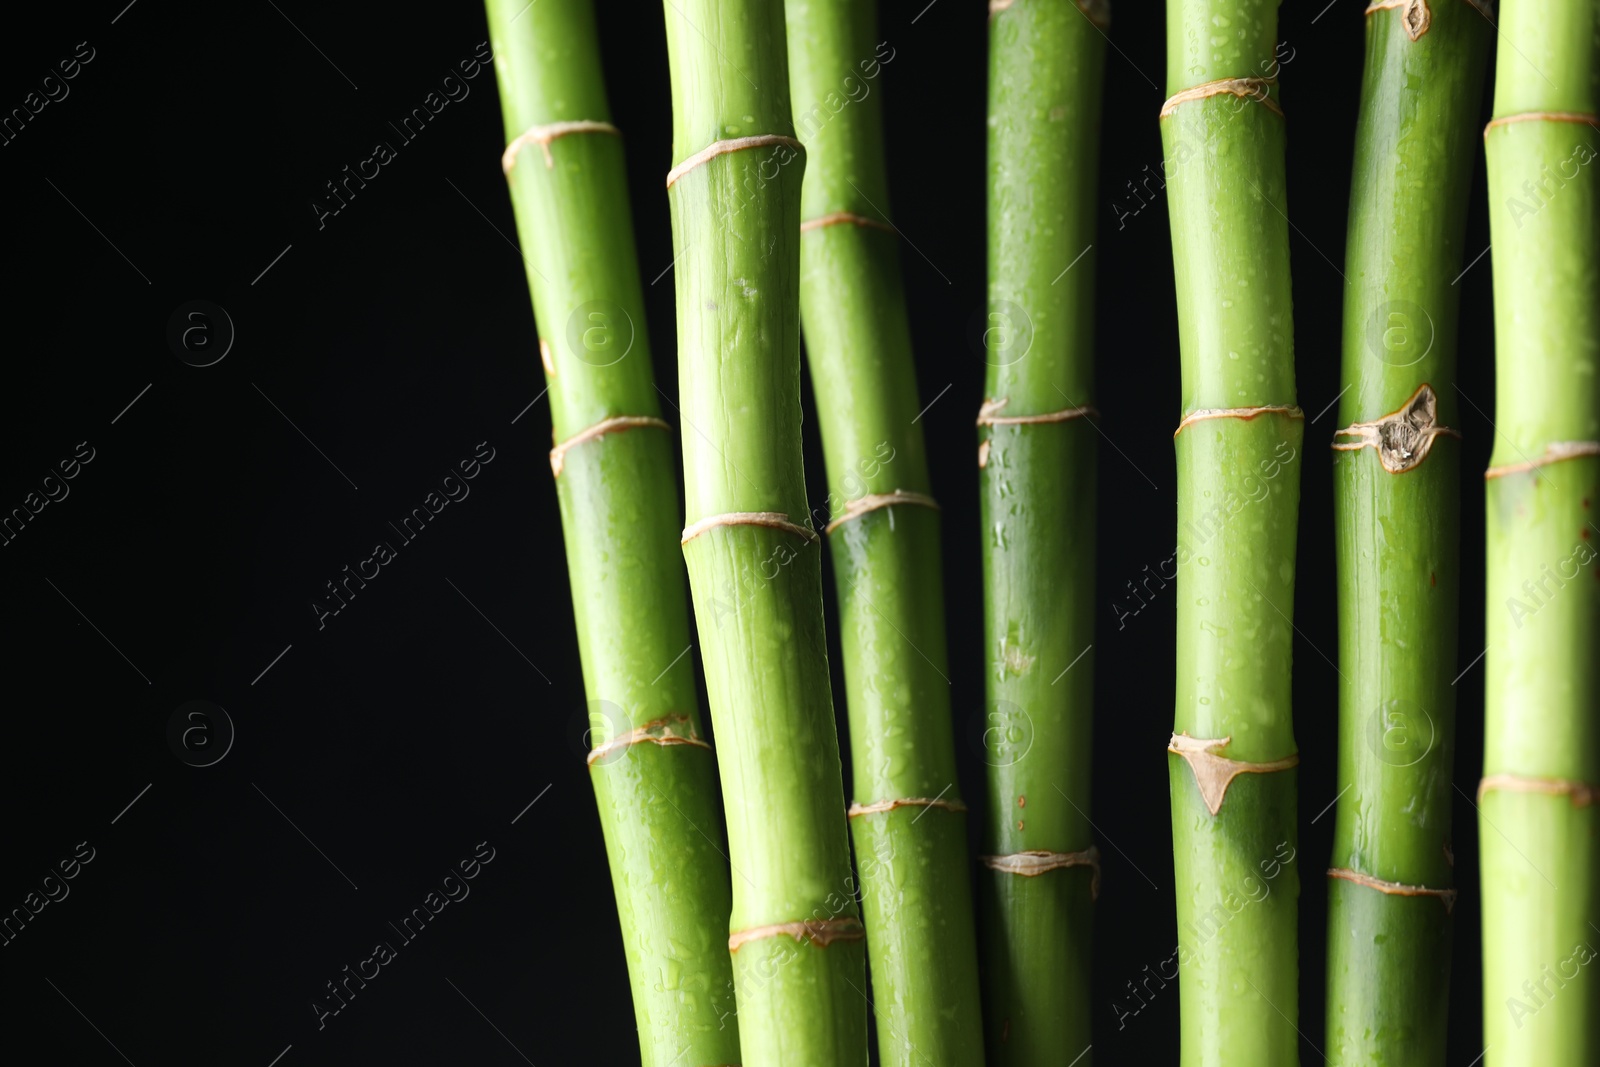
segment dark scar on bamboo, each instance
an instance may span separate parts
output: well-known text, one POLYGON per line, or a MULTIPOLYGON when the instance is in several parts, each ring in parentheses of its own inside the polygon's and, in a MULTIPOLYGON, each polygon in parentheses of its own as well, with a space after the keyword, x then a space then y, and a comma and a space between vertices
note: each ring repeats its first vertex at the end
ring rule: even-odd
POLYGON ((508 177, 514 168, 519 151, 527 144, 538 144, 541 148, 547 170, 553 168, 553 159, 549 146, 553 140, 569 135, 583 133, 602 133, 620 137, 620 131, 610 123, 591 120, 575 120, 558 122, 534 126, 510 142, 502 154, 502 170, 508 177))
POLYGON ((1175 94, 1164 103, 1158 117, 1164 119, 1174 113, 1180 104, 1223 94, 1229 94, 1242 98, 1255 100, 1280 117, 1285 116, 1282 108, 1269 94, 1270 87, 1276 83, 1276 78, 1236 77, 1215 80, 1191 87, 1175 94))
MULTIPOLYGON (((997 414, 1010 402, 1008 397, 986 398, 982 404, 975 423, 978 427, 989 426, 1018 426, 1065 422, 1080 418, 1099 418, 1099 411, 1092 406, 1084 405, 1041 414, 1008 416, 997 414)), ((980 442, 978 454, 978 465, 980 469, 986 468, 990 447, 990 440, 986 439, 980 442)))
POLYGON ((859 919, 847 917, 838 919, 796 921, 755 927, 731 933, 728 940, 729 952, 737 952, 742 945, 752 941, 780 936, 790 936, 798 942, 808 942, 820 948, 826 948, 834 942, 848 942, 864 940, 864 928, 859 919))
POLYGON ((1101 878, 1100 854, 1096 845, 1091 845, 1088 849, 1077 852, 1058 853, 1040 850, 1032 850, 1006 855, 985 855, 980 857, 980 861, 986 869, 1027 877, 1036 877, 1052 871, 1074 867, 1088 867, 1091 871, 1091 898, 1097 900, 1101 878))
POLYGON ((677 164, 668 172, 665 185, 670 189, 679 178, 712 159, 724 154, 767 146, 782 146, 803 153, 804 147, 801 142, 792 137, 775 134, 764 134, 716 141, 677 164))
POLYGON ((710 529, 720 526, 751 525, 777 529, 800 536, 809 541, 820 541, 819 537, 814 530, 793 522, 787 514, 775 512, 732 512, 710 516, 697 521, 683 530, 680 543, 685 544, 710 529))
MULTIPOLYGON (((1102 31, 1108 30, 1110 26, 1110 5, 1108 0, 1076 0, 1076 6, 1092 25, 1102 31)), ((989 16, 992 20, 997 14, 1013 7, 1017 0, 990 0, 988 8, 989 16)), ((1047 0, 1048 3, 1056 0, 1047 0)))
POLYGON ((1248 421, 1265 414, 1281 414, 1292 420, 1304 420, 1303 410, 1295 405, 1268 405, 1255 407, 1200 409, 1189 413, 1183 417, 1173 435, 1174 439, 1191 424, 1211 419, 1230 418, 1248 421))
POLYGON ((839 516, 831 520, 824 528, 824 534, 830 534, 841 525, 872 511, 892 506, 903 505, 919 506, 937 511, 941 509, 936 500, 929 495, 898 489, 885 494, 869 494, 851 502, 839 516))
POLYGON ((1535 777, 1510 774, 1496 774, 1483 777, 1477 791, 1477 799, 1481 803, 1488 792, 1496 791, 1535 793, 1567 797, 1574 808, 1591 807, 1600 797, 1600 789, 1585 782, 1567 779, 1535 777))
POLYGON ((563 470, 565 452, 590 440, 596 440, 606 435, 641 427, 671 429, 670 425, 660 418, 648 416, 614 416, 603 420, 580 431, 555 445, 549 453, 551 468, 555 477, 559 478, 563 470))
POLYGON ((1440 900, 1444 907, 1447 915, 1453 912, 1453 907, 1459 892, 1454 889, 1437 889, 1420 886, 1413 886, 1377 878, 1353 870, 1341 868, 1330 868, 1327 872, 1327 877, 1343 880, 1391 895, 1418 897, 1434 897, 1440 900))
POLYGON ((934 807, 957 813, 967 812, 967 806, 959 800, 947 800, 939 798, 922 798, 903 798, 873 802, 868 804, 852 803, 847 810, 847 818, 856 818, 862 816, 887 812, 903 807, 934 807))
POLYGON ((1542 456, 1519 463, 1491 467, 1486 470, 1483 477, 1487 480, 1530 471, 1561 461, 1600 455, 1600 442, 1584 441, 1559 441, 1548 443, 1542 456))
POLYGON ((1437 397, 1428 383, 1423 383, 1399 409, 1372 421, 1355 423, 1334 433, 1335 437, 1353 437, 1352 441, 1335 441, 1329 446, 1336 451, 1357 451, 1369 447, 1377 451, 1382 469, 1392 474, 1404 473, 1420 466, 1430 453, 1435 438, 1442 436, 1461 438, 1460 432, 1437 424, 1437 397))
POLYGON ((1299 762, 1298 752, 1281 759, 1267 762, 1251 762, 1236 760, 1221 755, 1219 751, 1231 743, 1231 736, 1215 739, 1194 738, 1186 733, 1174 733, 1169 742, 1168 751, 1181 757, 1188 763, 1205 804, 1213 817, 1219 813, 1229 786, 1238 775, 1246 773, 1272 773, 1295 768, 1299 762))
POLYGON ((611 753, 636 744, 648 743, 660 746, 688 745, 710 750, 711 746, 697 735, 689 716, 682 714, 674 714, 647 722, 592 749, 586 756, 586 763, 591 767, 599 760, 611 753), (685 728, 687 732, 679 732, 679 728, 685 728))

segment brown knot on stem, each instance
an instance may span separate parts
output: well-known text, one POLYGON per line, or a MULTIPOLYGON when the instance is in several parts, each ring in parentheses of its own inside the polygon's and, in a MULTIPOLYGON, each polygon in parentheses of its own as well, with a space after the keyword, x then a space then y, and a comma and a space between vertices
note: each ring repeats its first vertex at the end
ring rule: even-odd
POLYGON ((790 136, 774 134, 764 134, 716 141, 674 166, 667 175, 666 185, 669 190, 677 180, 690 171, 720 155, 755 148, 771 146, 786 147, 793 152, 804 153, 804 147, 801 142, 790 136))
POLYGON ((652 427, 670 429, 670 425, 659 418, 648 416, 613 416, 605 419, 582 430, 556 445, 549 453, 553 475, 559 478, 563 470, 565 452, 588 441, 598 439, 606 435, 641 427, 652 427))
POLYGON ((1541 456, 1518 463, 1491 467, 1484 472, 1485 480, 1526 472, 1557 462, 1578 458, 1600 455, 1600 442, 1582 441, 1556 441, 1547 444, 1541 456))
POLYGON ((1091 896, 1096 900, 1098 896, 1101 875, 1100 854, 1096 846, 1092 845, 1084 851, 1062 853, 1037 850, 1031 850, 1002 856, 984 855, 979 859, 987 869, 1027 877, 1036 877, 1055 870, 1083 866, 1091 868, 1091 896))
POLYGON ((946 800, 939 797, 933 798, 902 798, 873 802, 868 804, 852 803, 847 810, 847 818, 854 818, 866 815, 888 812, 902 807, 935 807, 958 813, 967 812, 967 806, 958 799, 946 800))
POLYGON ((561 137, 581 133, 604 133, 620 137, 620 131, 610 123, 590 120, 575 120, 534 126, 510 142, 502 154, 502 170, 508 177, 515 165, 518 154, 525 145, 532 143, 540 145, 547 169, 553 168, 553 159, 549 147, 552 141, 561 137))
POLYGON ((1268 405, 1254 407, 1199 409, 1189 413, 1183 417, 1174 433, 1174 439, 1193 423, 1218 418, 1230 418, 1249 421, 1266 414, 1280 414, 1292 420, 1304 420, 1303 410, 1294 405, 1268 405))
POLYGON ((1600 796, 1600 789, 1585 782, 1566 779, 1524 776, 1511 774, 1497 774, 1483 777, 1476 794, 1480 803, 1490 791, 1505 791, 1543 794, 1567 797, 1574 808, 1586 807, 1595 803, 1600 796))
POLYGON ((1461 437, 1460 432, 1437 424, 1438 398, 1428 383, 1423 383, 1399 409, 1371 422, 1358 422, 1336 432, 1334 437, 1352 437, 1351 441, 1335 441, 1331 446, 1334 450, 1355 451, 1370 447, 1376 450, 1383 469, 1392 474, 1404 473, 1421 465, 1429 453, 1436 437, 1441 436, 1461 437))
POLYGON ((730 512, 711 516, 697 521, 683 530, 680 543, 685 544, 706 531, 718 526, 753 525, 777 529, 800 536, 809 542, 821 540, 814 530, 793 522, 786 514, 774 512, 730 512))
POLYGON ((895 489, 888 493, 882 494, 869 494, 850 502, 841 514, 829 522, 824 528, 824 533, 830 534, 841 525, 874 510, 897 505, 914 505, 938 511, 940 507, 935 499, 925 494, 899 489, 895 489))
POLYGON ((751 941, 785 935, 792 937, 798 942, 809 942, 823 949, 835 942, 864 940, 864 929, 859 919, 852 917, 835 919, 788 922, 750 928, 732 933, 728 939, 729 952, 736 952, 744 944, 751 941))
POLYGON ((1402 9, 1402 23, 1409 39, 1414 42, 1426 33, 1431 25, 1431 12, 1426 0, 1373 0, 1364 13, 1369 15, 1380 10, 1393 9, 1402 9))
POLYGON ((1235 760, 1221 755, 1221 750, 1231 743, 1231 736, 1215 739, 1194 738, 1185 733, 1174 733, 1169 742, 1168 751, 1179 756, 1189 764, 1206 807, 1213 817, 1219 813, 1230 783, 1239 775, 1245 773, 1269 773, 1291 769, 1299 764, 1298 752, 1278 760, 1258 763, 1235 760))
POLYGON ((1431 896, 1439 899, 1444 906, 1446 914, 1451 914, 1459 892, 1454 889, 1436 889, 1420 886, 1413 886, 1378 878, 1348 869, 1332 868, 1327 871, 1327 877, 1348 881, 1389 895, 1410 896, 1431 896))
POLYGON ((586 763, 591 767, 609 754, 636 744, 648 743, 660 746, 689 745, 710 750, 711 746, 699 737, 689 716, 680 713, 666 716, 643 724, 592 749, 586 757, 586 763))
POLYGON ((1173 95, 1162 106, 1159 117, 1163 119, 1174 113, 1180 104, 1227 93, 1245 99, 1253 99, 1281 117, 1285 114, 1281 107, 1270 95, 1270 87, 1276 83, 1276 78, 1236 77, 1215 80, 1191 87, 1173 95))

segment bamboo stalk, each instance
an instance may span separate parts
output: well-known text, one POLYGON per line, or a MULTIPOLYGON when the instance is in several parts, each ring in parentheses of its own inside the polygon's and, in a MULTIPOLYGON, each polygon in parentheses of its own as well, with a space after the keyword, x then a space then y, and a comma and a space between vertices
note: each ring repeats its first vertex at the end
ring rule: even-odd
POLYGON ((1460 504, 1455 362, 1462 244, 1490 27, 1483 13, 1461 0, 1412 0, 1401 6, 1370 10, 1347 242, 1341 421, 1334 443, 1340 634, 1340 767, 1329 897, 1327 984, 1327 1053, 1333 1063, 1443 1067, 1447 1046, 1454 882, 1451 847, 1460 504))
POLYGON ((875 4, 856 0, 791 0, 786 5, 791 90, 798 132, 808 151, 802 197, 800 305, 830 488, 828 532, 838 599, 854 773, 850 824, 858 862, 881 1062, 886 1067, 981 1067, 983 1059, 974 921, 970 890, 964 807, 957 782, 946 663, 939 513, 931 495, 895 232, 886 215, 889 198, 877 77, 893 53, 877 46, 875 4))
POLYGON ((807 524, 800 432, 799 297, 800 198, 805 152, 793 137, 782 0, 668 0, 666 18, 673 101, 675 166, 667 179, 675 245, 680 382, 688 525, 683 536, 716 736, 724 754, 720 767, 734 880, 730 938, 745 1067, 791 1064, 863 1065, 867 1061, 864 935, 853 893, 838 743, 834 728, 822 612, 819 537, 807 524))
POLYGON ((1182 356, 1182 417, 1175 438, 1178 476, 1177 693, 1169 763, 1177 897, 1183 1067, 1297 1065, 1297 950, 1296 783, 1290 676, 1299 467, 1303 417, 1296 406, 1285 190, 1284 119, 1275 83, 1276 0, 1167 0, 1168 101, 1161 111, 1182 356))
POLYGON ((983 831, 982 909, 986 1049, 991 1067, 1058 1066, 1086 1052, 1091 1040, 1089 989, 1092 904, 1100 877, 1089 820, 1092 744, 1096 429, 1088 424, 1093 396, 1094 205, 1107 11, 1104 3, 1019 0, 1007 6, 991 4, 988 163, 988 288, 985 400, 978 417, 980 502, 983 537, 987 781, 990 815, 983 831))
POLYGON ((557 446, 552 452, 593 740, 589 761, 615 891, 644 1067, 739 1062, 739 1037, 723 930, 731 902, 712 754, 701 736, 692 664, 676 662, 690 643, 682 561, 678 554, 672 447, 654 387, 620 136, 610 124, 592 8, 586 0, 486 0, 508 146, 504 160, 527 266, 557 446))
POLYGON ((1487 576, 1485 776, 1479 787, 1486 1063, 1493 1067, 1562 1067, 1600 1062, 1600 982, 1590 965, 1596 956, 1600 851, 1594 802, 1600 782, 1600 739, 1595 735, 1600 682, 1595 666, 1600 605, 1592 506, 1600 495, 1600 385, 1600 182, 1594 161, 1600 146, 1600 70, 1595 51, 1600 15, 1593 0, 1504 0, 1500 22, 1493 118, 1484 133, 1488 170, 1496 330, 1496 438, 1486 485, 1487 576))

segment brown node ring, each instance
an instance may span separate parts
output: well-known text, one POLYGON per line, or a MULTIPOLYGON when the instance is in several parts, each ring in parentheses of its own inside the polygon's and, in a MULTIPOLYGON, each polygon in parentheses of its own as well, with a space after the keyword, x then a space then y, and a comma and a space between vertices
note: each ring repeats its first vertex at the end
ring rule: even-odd
POLYGON ((685 174, 719 155, 765 146, 785 146, 800 152, 804 152, 804 146, 796 138, 775 134, 764 134, 716 141, 677 164, 669 172, 666 179, 666 187, 670 189, 675 182, 685 174))
POLYGON ((517 157, 522 147, 530 143, 538 144, 541 148, 547 170, 553 168, 553 159, 549 147, 552 141, 561 137, 581 133, 604 133, 620 137, 620 131, 610 123, 590 120, 575 120, 534 126, 510 142, 502 154, 502 170, 508 177, 515 165, 517 157))
POLYGON ((1268 93, 1270 86, 1277 83, 1275 78, 1239 77, 1214 80, 1183 90, 1169 98, 1162 106, 1159 117, 1163 119, 1174 113, 1180 104, 1223 94, 1230 94, 1237 97, 1256 100, 1269 110, 1283 117, 1284 113, 1281 107, 1268 93))
POLYGON ((1542 111, 1533 111, 1492 118, 1484 128, 1484 137, 1494 128, 1525 122, 1539 121, 1562 122, 1584 124, 1600 128, 1600 117, 1589 113, 1542 111))
POLYGON ((1194 411, 1183 417, 1173 435, 1175 439, 1185 428, 1194 423, 1217 418, 1232 418, 1248 421, 1265 414, 1281 414, 1292 420, 1304 420, 1303 410, 1295 405, 1268 405, 1256 407, 1201 409, 1194 411))
POLYGON ((864 940, 864 928, 859 919, 852 917, 835 919, 789 922, 750 928, 732 933, 728 940, 729 952, 736 952, 743 945, 751 941, 786 935, 792 937, 798 942, 808 942, 820 948, 826 948, 834 942, 848 942, 864 940))
POLYGON ((1585 782, 1567 779, 1524 776, 1509 774, 1496 774, 1482 778, 1477 793, 1477 799, 1481 803, 1487 793, 1493 791, 1505 791, 1543 794, 1567 797, 1574 808, 1588 807, 1600 799, 1600 789, 1585 782))
POLYGON ((831 534, 839 526, 874 510, 899 505, 913 505, 940 511, 940 507, 935 499, 925 494, 895 489, 885 494, 868 494, 851 502, 839 516, 831 520, 824 528, 824 534, 831 534))
POLYGON ((863 228, 869 228, 889 232, 895 232, 892 226, 880 220, 844 211, 841 211, 803 221, 800 226, 800 233, 842 224, 848 224, 863 228))
POLYGON ((1566 460, 1600 455, 1600 442, 1578 441, 1558 441, 1547 444, 1544 452, 1540 457, 1523 462, 1488 468, 1483 475, 1486 480, 1529 471, 1554 463, 1566 460))
POLYGON ((1327 872, 1328 877, 1347 881, 1391 895, 1423 897, 1436 897, 1443 904, 1447 915, 1451 913, 1459 892, 1454 889, 1436 889, 1420 886, 1413 886, 1378 878, 1348 869, 1338 868, 1330 868, 1327 872))
POLYGON ((673 714, 643 724, 592 749, 586 756, 586 764, 592 767, 599 760, 610 753, 635 744, 650 743, 660 746, 689 745, 709 750, 711 746, 697 735, 690 717, 684 714, 673 714), (679 732, 680 728, 686 728, 685 732, 679 732))
POLYGON ((1096 845, 1091 845, 1088 849, 1077 852, 1059 853, 1040 850, 1031 850, 1002 856, 986 855, 979 857, 982 864, 990 870, 1027 877, 1036 877, 1055 870, 1083 866, 1091 869, 1091 899, 1098 899, 1101 876, 1100 854, 1096 845))
POLYGON ((1432 15, 1426 0, 1373 0, 1364 13, 1370 15, 1380 10, 1391 9, 1403 9, 1402 17, 1403 25, 1409 39, 1414 42, 1426 33, 1430 27, 1432 15))
POLYGON ((794 523, 785 513, 771 512, 732 512, 710 516, 697 521, 683 530, 680 543, 685 544, 708 530, 719 526, 752 525, 777 529, 798 535, 808 541, 820 541, 819 537, 813 529, 794 523))
POLYGON ((1437 424, 1438 398, 1428 383, 1423 383, 1399 409, 1370 422, 1358 422, 1335 432, 1335 437, 1354 437, 1353 441, 1331 443, 1331 449, 1343 451, 1358 451, 1369 446, 1377 452, 1383 469, 1392 474, 1404 473, 1421 465, 1428 455, 1437 436, 1461 437, 1460 432, 1437 424))
POLYGON ((565 452, 588 441, 598 439, 606 435, 641 427, 671 428, 669 424, 659 418, 646 416, 614 416, 603 420, 584 429, 555 445, 549 453, 553 475, 559 478, 563 470, 565 452))
POLYGON ((985 399, 976 420, 976 426, 1025 425, 1062 422, 1084 417, 1099 417, 1098 409, 1088 405, 1073 407, 1056 411, 1030 415, 1005 416, 998 414, 1009 402, 1009 398, 1004 397, 996 399, 985 399))
POLYGON ((1235 760, 1224 756, 1219 752, 1231 742, 1231 736, 1215 739, 1194 738, 1185 733, 1174 733, 1169 742, 1168 751, 1181 757, 1189 764, 1206 807, 1213 817, 1219 813, 1229 786, 1238 775, 1246 773, 1271 773, 1295 768, 1299 762, 1298 752, 1281 759, 1260 763, 1235 760))
POLYGON ((959 800, 946 800, 937 798, 903 798, 873 802, 868 804, 852 803, 847 810, 847 818, 852 818, 891 811, 903 807, 935 807, 958 813, 967 812, 967 806, 959 800))

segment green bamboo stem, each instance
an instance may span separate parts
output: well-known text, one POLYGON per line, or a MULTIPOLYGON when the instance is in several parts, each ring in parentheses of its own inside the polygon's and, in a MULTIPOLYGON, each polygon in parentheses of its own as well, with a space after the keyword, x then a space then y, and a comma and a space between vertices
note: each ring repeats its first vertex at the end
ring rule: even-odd
POLYGON ((1485 777, 1479 787, 1486 1063, 1492 1067, 1563 1067, 1600 1062, 1600 980, 1591 964, 1596 957, 1600 850, 1594 802, 1600 785, 1600 740, 1595 732, 1600 680, 1595 667, 1600 604, 1592 505, 1600 498, 1600 225, 1600 187, 1595 160, 1600 144, 1596 50, 1600 19, 1594 0, 1505 0, 1501 12, 1493 119, 1484 133, 1488 169, 1497 353, 1496 437, 1486 484, 1487 551, 1485 777))
POLYGON ((1175 441, 1178 474, 1177 693, 1169 761, 1177 898, 1183 1067, 1274 1067, 1297 1064, 1296 748, 1293 733, 1290 679, 1299 467, 1303 422, 1295 395, 1284 154, 1284 120, 1276 94, 1276 0, 1168 0, 1168 100, 1161 118, 1173 243, 1182 363, 1182 417, 1175 441))
POLYGON ((978 421, 983 566, 987 785, 991 816, 982 831, 985 1039, 990 1067, 1030 1067, 1068 1063, 1091 1043, 1090 962, 1092 903, 1099 881, 1098 857, 1089 824, 1094 661, 1096 429, 1088 423, 1093 396, 1095 190, 1107 12, 1105 3, 1019 0, 991 14, 988 161, 988 290, 985 399, 978 421))
POLYGON ((1331 1063, 1395 1067, 1443 1067, 1446 1051, 1454 889, 1451 831, 1460 509, 1455 366, 1459 272, 1488 42, 1494 31, 1482 13, 1462 0, 1420 2, 1370 12, 1347 243, 1341 419, 1334 445, 1339 613, 1340 707, 1339 792, 1329 887, 1326 1050, 1331 1063))
POLYGON ((827 527, 836 580, 854 772, 850 822, 858 863, 877 1023, 879 1062, 888 1067, 981 1067, 983 1059, 974 921, 970 896, 964 808, 957 782, 946 665, 939 515, 931 497, 895 231, 887 222, 888 188, 877 77, 894 52, 879 48, 874 3, 857 0, 790 0, 786 5, 791 95, 807 157, 802 199, 800 306, 830 489, 827 527))
POLYGON ((838 743, 834 728, 822 612, 819 536, 807 525, 800 428, 799 301, 800 205, 805 152, 793 137, 782 0, 668 0, 666 18, 673 98, 675 167, 668 181, 676 258, 678 340, 688 527, 684 543, 715 731, 724 756, 719 762, 734 879, 730 937, 745 1067, 793 1064, 865 1065, 867 1058, 864 936, 853 892, 838 743))
POLYGON ((672 447, 654 387, 620 137, 610 125, 593 14, 589 0, 486 0, 507 141, 508 177, 534 305, 557 449, 552 452, 591 726, 590 771, 606 840, 644 1067, 738 1063, 739 1037, 723 928, 731 903, 728 864, 722 853, 714 758, 701 737, 692 666, 674 662, 691 643, 682 563, 678 553, 672 447))

